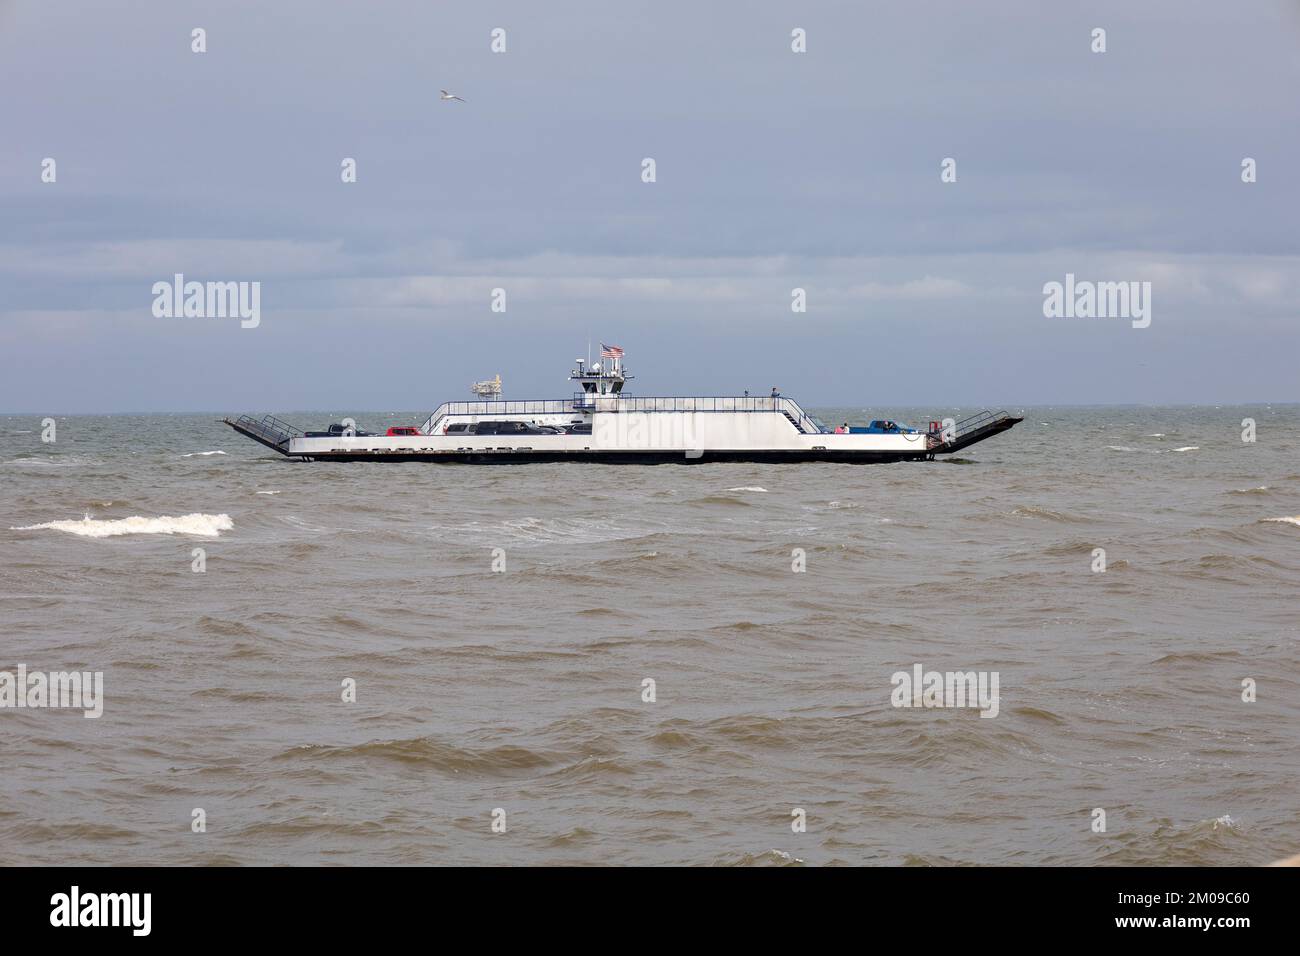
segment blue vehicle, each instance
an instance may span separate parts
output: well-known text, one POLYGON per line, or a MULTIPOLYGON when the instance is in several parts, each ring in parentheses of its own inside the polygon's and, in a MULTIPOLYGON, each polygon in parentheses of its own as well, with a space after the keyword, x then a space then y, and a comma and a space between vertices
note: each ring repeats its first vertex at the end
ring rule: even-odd
POLYGON ((897 422, 889 420, 872 420, 867 427, 851 426, 849 430, 850 434, 919 434, 918 430, 897 422))

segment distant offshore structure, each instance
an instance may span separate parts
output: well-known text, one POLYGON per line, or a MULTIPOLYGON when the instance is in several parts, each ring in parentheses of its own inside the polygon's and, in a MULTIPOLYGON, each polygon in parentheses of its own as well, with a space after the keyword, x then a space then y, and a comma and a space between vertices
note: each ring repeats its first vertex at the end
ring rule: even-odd
POLYGON ((494 379, 481 381, 471 384, 470 389, 473 394, 485 399, 500 399, 502 395, 502 381, 498 372, 494 379))

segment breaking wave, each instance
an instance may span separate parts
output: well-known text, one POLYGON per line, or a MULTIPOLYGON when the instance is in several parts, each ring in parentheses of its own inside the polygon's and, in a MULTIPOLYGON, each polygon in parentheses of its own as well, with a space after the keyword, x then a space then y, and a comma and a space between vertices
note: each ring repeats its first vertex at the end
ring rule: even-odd
POLYGON ((1017 517, 1023 517, 1043 519, 1060 522, 1074 522, 1085 520, 1079 517, 1034 506, 1021 506, 1014 509, 1011 514, 1017 517))
POLYGON ((11 527, 15 531, 57 530, 84 537, 99 538, 132 534, 180 534, 213 537, 233 528, 233 520, 226 514, 217 514, 192 513, 178 517, 165 516, 150 518, 135 516, 122 519, 102 520, 94 519, 87 515, 82 520, 61 520, 20 527, 11 527))

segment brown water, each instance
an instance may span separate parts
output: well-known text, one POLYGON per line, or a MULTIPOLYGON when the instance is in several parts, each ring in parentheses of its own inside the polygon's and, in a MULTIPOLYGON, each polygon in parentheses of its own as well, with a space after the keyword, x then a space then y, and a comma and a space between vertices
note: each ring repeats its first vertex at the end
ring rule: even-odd
MULTIPOLYGON (((1022 427, 969 450, 961 461, 886 465, 499 466, 306 464, 284 461, 202 416, 59 418, 57 443, 41 445, 38 417, 0 417, 0 669, 104 671, 104 713, 0 708, 0 863, 222 863, 1219 864, 1263 862, 1300 851, 1300 662, 1296 592, 1300 560, 1300 406, 1259 407, 1030 409, 1022 427), (999 711, 891 707, 892 673, 924 668, 999 673, 999 711), (1258 419, 1258 441, 1241 442, 1241 419, 1258 419), (791 831, 792 808, 807 810, 807 833, 791 831), (1242 702, 1242 679, 1257 680, 1258 701, 1242 702), (190 832, 193 809, 206 811, 207 833, 190 832), (1107 832, 1092 833, 1093 808, 1107 811, 1107 832), (193 515, 178 524, 108 522, 193 515), (343 679, 357 681, 356 703, 341 701, 343 679), (192 572, 193 548, 206 549, 206 572, 192 572), (1093 573, 1093 548, 1106 549, 1107 571, 1093 573), (492 832, 493 809, 505 809, 506 833, 492 832), (793 549, 804 549, 807 572, 792 572, 793 549), (644 679, 656 681, 656 701, 642 701, 644 679), (494 548, 504 551, 505 573, 493 573, 494 548)), ((422 415, 353 414, 363 427, 417 421, 422 415)), ((321 425, 348 413, 281 414, 298 425, 321 425)), ((877 413, 923 423, 936 414, 899 408, 877 413)), ((858 409, 830 409, 823 420, 864 417, 858 409)))

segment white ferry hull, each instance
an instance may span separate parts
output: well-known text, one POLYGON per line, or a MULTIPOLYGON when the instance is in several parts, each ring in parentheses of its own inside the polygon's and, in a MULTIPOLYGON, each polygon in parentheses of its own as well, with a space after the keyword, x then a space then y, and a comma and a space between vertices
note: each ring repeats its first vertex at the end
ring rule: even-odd
MULTIPOLYGON (((592 434, 539 434, 515 435, 433 434, 398 436, 308 436, 260 432, 251 419, 226 420, 234 429, 289 457, 310 461, 426 462, 476 464, 512 464, 532 462, 571 462, 639 464, 694 463, 733 461, 775 463, 812 462, 878 463, 925 459, 955 451, 1010 428, 1023 419, 1002 413, 974 428, 945 438, 942 433, 842 434, 827 432, 806 433, 784 413, 652 412, 596 412, 590 416, 592 434)), ((487 411, 475 416, 481 419, 510 420, 505 414, 487 411)), ((545 416, 533 416, 526 420, 545 425, 545 416)))
POLYGON ((570 399, 502 401, 500 377, 473 385, 474 394, 492 396, 480 401, 443 403, 420 427, 394 426, 384 437, 359 433, 352 423, 332 425, 326 432, 305 433, 271 416, 224 419, 235 430, 288 457, 309 461, 409 461, 480 464, 539 462, 589 462, 639 464, 719 462, 887 462, 925 459, 957 450, 1014 426, 1023 419, 989 411, 960 422, 932 423, 927 433, 882 420, 867 426, 831 430, 774 387, 770 396, 627 396, 623 390, 628 379, 621 347, 601 345, 606 364, 577 359, 569 380, 582 388, 570 399))

